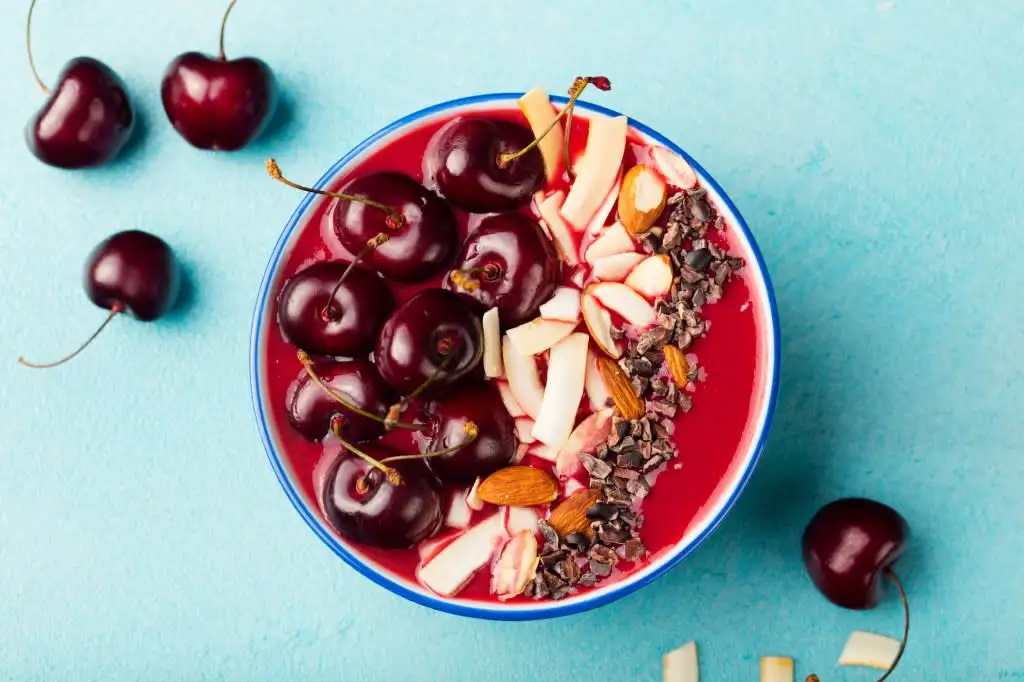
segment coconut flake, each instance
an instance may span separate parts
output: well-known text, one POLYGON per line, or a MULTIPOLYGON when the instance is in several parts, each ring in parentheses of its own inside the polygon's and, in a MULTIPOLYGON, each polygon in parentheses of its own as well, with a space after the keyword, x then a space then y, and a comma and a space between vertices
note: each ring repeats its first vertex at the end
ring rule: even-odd
POLYGON ((663 682, 699 682, 699 664, 696 643, 691 641, 663 656, 663 682))
POLYGON ((839 658, 838 664, 842 666, 852 666, 867 667, 885 671, 890 669, 898 656, 900 647, 900 641, 893 638, 863 631, 853 631, 850 636, 839 658))
POLYGON ((792 658, 775 656, 767 656, 760 659, 760 682, 794 682, 794 662, 792 658))

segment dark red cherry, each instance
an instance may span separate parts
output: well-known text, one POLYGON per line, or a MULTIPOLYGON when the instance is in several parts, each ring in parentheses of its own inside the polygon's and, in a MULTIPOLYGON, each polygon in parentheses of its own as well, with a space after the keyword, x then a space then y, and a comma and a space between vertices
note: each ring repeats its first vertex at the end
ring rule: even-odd
POLYGON ((550 298, 561 280, 561 261, 551 241, 533 219, 518 213, 504 213, 483 218, 465 241, 457 260, 457 269, 444 281, 445 288, 463 292, 487 308, 498 306, 502 321, 505 325, 513 326, 534 318, 541 304, 550 298))
MULTIPOLYGON (((327 521, 343 536, 354 541, 382 548, 404 548, 412 546, 433 534, 440 526, 442 519, 441 501, 436 484, 421 460, 401 460, 385 465, 398 474, 400 481, 396 484, 382 471, 364 459, 348 453, 342 453, 327 470, 319 494, 321 507, 327 521)), ((384 462, 400 453, 378 444, 360 446, 361 451, 373 459, 384 462)))
POLYGON ((386 318, 394 309, 394 301, 390 290, 382 279, 372 272, 344 261, 328 261, 314 264, 300 271, 285 282, 278 299, 277 319, 284 338, 293 345, 314 355, 352 357, 368 354, 374 348, 378 334, 386 318))
POLYGON ((467 441, 466 426, 470 422, 476 425, 476 437, 464 447, 448 454, 430 457, 424 460, 433 472, 443 481, 459 484, 470 484, 478 477, 484 477, 512 463, 518 445, 515 433, 515 423, 505 407, 496 389, 488 383, 467 387, 448 397, 430 404, 427 408, 432 427, 432 437, 421 451, 438 451, 451 448, 467 441))
POLYGON ((94 304, 110 311, 106 321, 76 350, 59 361, 43 364, 30 363, 21 358, 22 364, 39 368, 50 367, 62 364, 79 354, 106 326, 118 314, 127 312, 139 321, 151 321, 161 317, 172 308, 177 299, 180 286, 180 269, 173 252, 167 243, 152 234, 137 230, 129 230, 114 235, 98 245, 87 259, 83 283, 87 295, 94 304))
POLYGON ((888 506, 872 500, 859 498, 847 498, 834 501, 821 508, 810 521, 802 536, 802 547, 804 563, 813 582, 826 598, 840 606, 851 609, 866 609, 874 607, 880 602, 882 577, 893 565, 904 550, 909 534, 908 525, 901 515, 888 506))
POLYGON ((478 366, 482 356, 482 327, 480 318, 470 306, 469 302, 457 294, 441 289, 426 289, 413 296, 390 316, 382 328, 374 355, 374 359, 384 379, 401 394, 408 395, 430 381, 423 395, 434 396, 468 374, 478 366))
POLYGON ((329 435, 335 435, 355 444, 381 437, 385 431, 382 419, 388 408, 397 398, 392 389, 385 383, 374 365, 368 359, 338 361, 317 361, 314 366, 317 379, 307 371, 303 371, 291 388, 287 400, 288 419, 293 428, 310 441, 319 441, 329 435), (337 397, 362 410, 379 417, 375 419, 357 413, 340 403, 337 397))
POLYGON ((161 96, 164 109, 171 124, 188 143, 200 149, 228 151, 240 149, 254 139, 265 129, 273 114, 277 99, 276 84, 270 68, 262 61, 252 56, 227 60, 224 49, 224 30, 228 15, 236 3, 232 0, 228 6, 221 23, 219 56, 213 57, 193 51, 182 54, 175 58, 165 70, 161 87, 161 96))
POLYGON ((457 207, 469 212, 484 213, 517 209, 527 204, 545 180, 543 159, 537 147, 530 147, 534 137, 530 129, 509 121, 478 118, 459 118, 444 126, 429 143, 426 155, 426 169, 441 194, 457 207), (502 156, 522 151, 529 147, 528 151, 513 159, 504 162, 502 156))
POLYGON ((333 222, 335 233, 342 245, 355 255, 379 235, 386 235, 388 240, 366 253, 365 260, 386 278, 402 282, 418 282, 437 275, 449 264, 459 244, 455 216, 447 202, 411 178, 400 173, 382 172, 354 179, 342 188, 343 193, 364 197, 391 208, 401 216, 402 224, 396 228, 389 224, 388 214, 371 205, 349 200, 339 200, 333 210, 333 222))

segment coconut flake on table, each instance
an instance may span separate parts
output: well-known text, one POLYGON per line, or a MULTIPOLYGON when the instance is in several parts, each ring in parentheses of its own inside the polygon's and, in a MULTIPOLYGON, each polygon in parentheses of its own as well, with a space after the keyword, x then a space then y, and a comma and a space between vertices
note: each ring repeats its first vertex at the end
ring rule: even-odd
POLYGON ((699 664, 696 643, 691 641, 664 655, 662 660, 663 674, 663 682, 699 682, 699 664))
POLYGON ((839 666, 852 666, 867 667, 885 671, 891 668, 899 655, 900 641, 890 637, 862 631, 853 631, 845 644, 838 661, 839 666))

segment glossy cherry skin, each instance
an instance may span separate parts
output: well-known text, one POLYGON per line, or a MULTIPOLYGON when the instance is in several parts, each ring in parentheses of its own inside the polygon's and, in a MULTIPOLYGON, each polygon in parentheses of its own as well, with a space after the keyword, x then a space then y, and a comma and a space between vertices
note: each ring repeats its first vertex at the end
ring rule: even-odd
POLYGON ((482 213, 513 210, 526 205, 545 180, 543 158, 536 147, 504 165, 499 164, 499 155, 517 152, 527 147, 535 139, 530 129, 509 121, 478 118, 460 118, 442 128, 428 146, 426 162, 427 171, 441 194, 457 207, 469 212, 482 213))
MULTIPOLYGON (((287 416, 292 427, 308 440, 317 442, 332 434, 355 444, 378 438, 384 434, 384 427, 382 423, 356 413, 343 406, 322 389, 304 370, 289 390, 287 401, 287 416)), ((354 405, 369 412, 383 416, 397 399, 395 393, 383 380, 373 363, 364 359, 316 362, 314 368, 323 383, 354 405)))
MULTIPOLYGON (((389 482, 384 474, 364 460, 349 453, 342 453, 327 470, 319 493, 321 507, 328 522, 342 535, 351 540, 382 548, 396 549, 411 547, 436 532, 442 521, 442 507, 436 483, 420 460, 406 460, 389 463, 399 474, 401 481, 397 486, 389 482), (357 485, 361 478, 365 481, 366 490, 362 493, 357 485)), ((369 444, 360 449, 378 461, 401 454, 380 444, 369 444)))
POLYGON ((180 267, 169 245, 157 236, 138 230, 119 232, 99 244, 88 257, 84 275, 84 287, 89 298, 97 306, 108 309, 118 306, 143 322, 160 318, 174 306, 180 289, 180 267))
POLYGON ((81 57, 69 61, 60 73, 56 84, 40 111, 30 120, 26 130, 26 141, 31 152, 44 163, 66 169, 76 169, 100 165, 114 158, 130 137, 134 129, 135 116, 123 82, 107 65, 93 58, 81 57))
POLYGON ((480 363, 482 356, 482 327, 480 318, 460 295, 441 289, 426 289, 413 296, 390 316, 382 328, 374 355, 377 366, 386 382, 403 395, 411 393, 430 377, 449 353, 457 353, 445 369, 421 395, 425 397, 436 396, 474 370, 480 363))
POLYGON ((861 610, 871 608, 879 603, 881 596, 881 579, 885 570, 893 565, 903 552, 909 535, 908 525, 903 517, 890 507, 872 500, 860 498, 846 498, 831 502, 820 509, 810 521, 802 536, 803 560, 813 582, 826 598, 842 607, 861 610))
POLYGON ((386 318, 394 309, 394 301, 390 290, 380 277, 367 269, 357 266, 350 271, 331 299, 331 295, 349 264, 345 261, 327 261, 314 264, 293 275, 284 285, 278 299, 277 320, 283 336, 289 343, 313 355, 343 357, 353 357, 367 354, 374 348, 378 334, 386 318))
MULTIPOLYGON (((551 297, 561 280, 561 262, 553 244, 534 220, 520 213, 503 213, 483 218, 467 238, 457 259, 456 267, 462 270, 496 265, 498 276, 490 277, 483 272, 474 276, 479 282, 479 288, 464 293, 477 301, 486 309, 498 306, 503 324, 513 326, 536 318, 539 307, 551 297)), ((462 291, 447 277, 444 286, 454 291, 462 291)))
POLYGON ((430 457, 425 460, 429 468, 443 481, 458 484, 471 484, 478 477, 484 477, 512 463, 518 444, 515 433, 515 422, 508 413, 496 389, 489 382, 467 387, 448 397, 428 405, 427 411, 430 419, 432 436, 421 452, 434 452, 454 446, 467 440, 465 426, 469 421, 476 425, 478 435, 470 444, 450 454, 430 457))
POLYGON ((458 246, 458 235, 454 213, 448 203, 413 179, 400 173, 381 172, 354 179, 342 188, 342 192, 367 198, 389 206, 402 215, 403 222, 396 230, 387 224, 387 213, 379 208, 353 201, 339 200, 334 207, 333 222, 335 233, 342 245, 353 254, 358 253, 369 241, 381 233, 389 234, 389 240, 368 253, 363 260, 385 277, 399 282, 417 282, 437 275, 449 264, 458 246))
POLYGON ((264 62, 256 58, 248 57, 228 60, 209 56, 196 52, 189 52, 180 55, 171 62, 164 74, 161 87, 161 96, 164 109, 170 123, 187 142, 200 149, 230 151, 242 148, 262 133, 272 117, 277 101, 277 89, 272 72, 264 62))

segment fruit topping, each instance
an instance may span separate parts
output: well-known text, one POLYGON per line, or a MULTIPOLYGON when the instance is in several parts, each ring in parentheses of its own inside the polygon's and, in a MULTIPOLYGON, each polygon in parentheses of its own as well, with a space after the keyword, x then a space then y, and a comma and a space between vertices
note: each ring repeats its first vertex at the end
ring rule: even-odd
POLYGON ((441 451, 463 444, 463 446, 445 455, 429 457, 426 461, 431 470, 445 482, 469 485, 478 477, 484 477, 510 464, 516 449, 515 424, 513 418, 504 410, 497 390, 488 384, 469 386, 427 406, 427 412, 430 416, 432 437, 424 446, 427 451, 441 451), (465 444, 468 425, 473 425, 476 435, 472 442, 465 444))
POLYGON ((578 408, 583 392, 587 353, 589 338, 587 334, 573 333, 551 348, 545 387, 539 415, 533 429, 533 437, 538 440, 554 447, 561 447, 568 439, 573 428, 578 408))
POLYGON ((611 396, 600 373, 597 363, 597 356, 591 349, 588 353, 587 365, 585 377, 585 391, 590 402, 590 407, 593 412, 597 412, 613 404, 611 401, 611 396))
POLYGON ((558 483, 552 475, 543 469, 527 466, 516 465, 500 469, 484 479, 478 489, 478 495, 485 502, 496 505, 521 506, 532 506, 548 504, 557 499, 559 488, 558 483))
POLYGON ((513 418, 525 416, 527 414, 519 404, 512 392, 507 381, 495 381, 494 384, 497 388, 501 397, 506 410, 513 418))
POLYGON ((440 289, 426 289, 410 298, 387 319, 379 335, 374 357, 382 377, 393 387, 408 398, 412 392, 419 390, 427 397, 436 395, 462 378, 478 366, 483 355, 481 319, 459 295, 440 289))
POLYGON ((445 282, 446 288, 460 292, 474 299, 486 308, 498 307, 501 313, 501 321, 506 325, 516 325, 533 318, 542 303, 549 299, 557 287, 561 278, 561 267, 556 250, 537 222, 520 213, 504 213, 483 218, 467 238, 457 260, 457 269, 452 272, 445 282))
POLYGON ((290 277, 283 286, 277 302, 277 320, 285 340, 298 348, 317 356, 353 357, 367 354, 373 349, 379 332, 386 318, 394 309, 394 301, 390 290, 381 278, 371 271, 344 261, 326 261, 313 264, 290 277))
POLYGON ((537 555, 538 547, 536 537, 533 532, 523 530, 513 535, 502 550, 493 572, 491 590, 502 602, 522 594, 525 588, 535 577, 538 563, 537 555))
POLYGON ((379 462, 393 462, 389 468, 398 475, 393 477, 359 455, 341 454, 328 470, 320 494, 320 503, 326 519, 339 533, 352 540, 379 547, 392 548, 410 547, 433 534, 442 523, 441 501, 436 487, 423 464, 415 460, 392 460, 398 453, 382 445, 368 444, 361 452, 379 462))
POLYGON ((485 374, 488 378, 499 378, 504 376, 504 369, 502 360, 500 318, 498 308, 490 308, 482 317, 483 347, 483 363, 485 374))
POLYGON ((544 393, 544 387, 542 383, 536 361, 532 355, 523 355, 515 349, 510 338, 506 335, 502 340, 503 359, 509 391, 522 412, 528 416, 535 419, 539 416, 544 393))
POLYGON ((653 226, 665 208, 667 199, 667 189, 665 181, 660 175, 642 164, 637 164, 624 174, 618 199, 618 218, 627 231, 634 235, 644 234, 653 226))
POLYGON ((465 529, 469 527, 472 515, 472 511, 467 503, 467 491, 455 491, 452 495, 449 504, 447 513, 445 517, 445 525, 450 528, 461 529, 465 529))
POLYGON ((139 230, 130 230, 117 233, 97 245, 87 258, 84 275, 84 287, 87 296, 95 305, 110 312, 105 320, 77 349, 59 360, 43 364, 31 362, 22 357, 17 360, 23 365, 37 369, 52 368, 63 364, 74 358, 89 346, 115 317, 126 312, 139 321, 154 321, 169 312, 177 301, 180 285, 180 268, 171 247, 157 236, 139 230))

